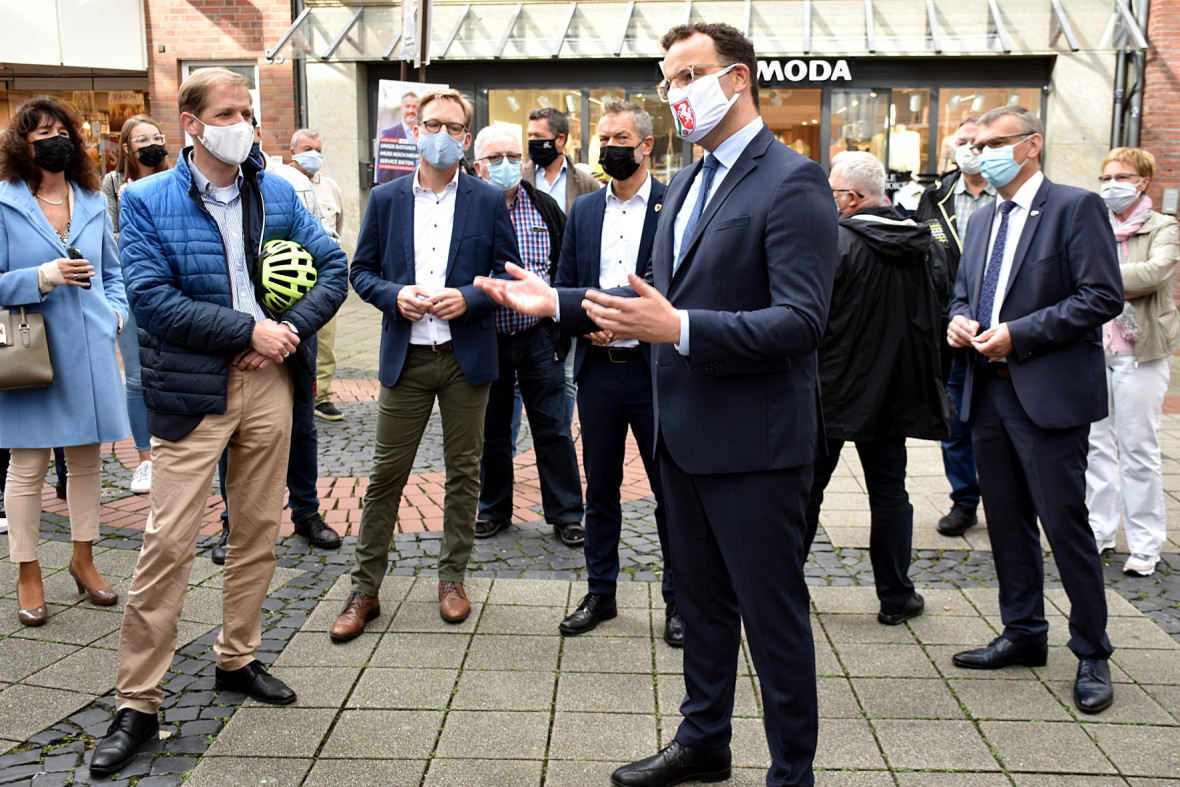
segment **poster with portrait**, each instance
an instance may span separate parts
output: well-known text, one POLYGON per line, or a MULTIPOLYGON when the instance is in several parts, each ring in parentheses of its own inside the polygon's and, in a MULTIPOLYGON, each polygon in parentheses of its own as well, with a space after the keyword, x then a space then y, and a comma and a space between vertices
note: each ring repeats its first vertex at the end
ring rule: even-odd
POLYGON ((418 153, 412 127, 417 123, 418 98, 430 91, 448 88, 446 84, 410 82, 395 80, 379 80, 379 87, 376 127, 376 165, 374 169, 376 184, 385 183, 412 172, 418 160, 418 153))

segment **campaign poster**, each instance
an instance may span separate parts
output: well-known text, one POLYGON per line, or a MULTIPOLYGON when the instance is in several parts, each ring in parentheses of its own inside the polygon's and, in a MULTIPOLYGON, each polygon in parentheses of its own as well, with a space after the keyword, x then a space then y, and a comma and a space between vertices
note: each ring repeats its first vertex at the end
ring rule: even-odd
POLYGON ((418 160, 418 152, 412 129, 417 121, 417 108, 420 97, 433 90, 448 88, 447 84, 410 82, 394 80, 379 80, 379 88, 376 133, 376 152, 375 180, 377 184, 385 183, 412 172, 418 160))

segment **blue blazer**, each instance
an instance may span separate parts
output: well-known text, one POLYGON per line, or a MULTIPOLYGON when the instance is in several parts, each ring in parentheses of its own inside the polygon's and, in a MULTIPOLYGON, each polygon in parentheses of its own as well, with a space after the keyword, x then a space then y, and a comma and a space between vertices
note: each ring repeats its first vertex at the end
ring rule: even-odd
MULTIPOLYGON (((1008 327, 1014 348, 1008 360, 1012 384, 1022 406, 1033 422, 1046 429, 1077 427, 1106 417, 1108 409, 1100 326, 1122 311, 1123 289, 1114 238, 1104 203, 1096 193, 1057 184, 1045 179, 1035 196, 1017 246, 999 317, 1008 327)), ((977 319, 978 304, 986 263, 988 246, 996 205, 981 208, 969 222, 949 315, 977 319)), ((970 419, 975 363, 968 365, 960 417, 965 422, 970 419)))
MULTIPOLYGON (((493 382, 499 375, 493 300, 471 284, 476 276, 504 275, 505 261, 521 264, 515 235, 501 189, 460 172, 445 285, 459 290, 467 301, 467 313, 449 323, 455 355, 468 381, 474 386, 493 382)), ((402 316, 395 301, 402 287, 416 283, 414 236, 414 177, 404 177, 373 189, 363 220, 349 278, 359 297, 383 311, 379 380, 384 386, 396 385, 408 352, 412 323, 402 316)))
MULTIPOLYGON (((688 474, 710 474, 755 472, 811 465, 822 438, 816 352, 824 331, 837 257, 837 220, 826 175, 817 164, 784 147, 764 125, 717 187, 688 244, 684 261, 673 276, 674 223, 701 164, 683 170, 668 187, 654 240, 648 279, 679 309, 689 311, 690 354, 683 357, 671 343, 652 346, 653 389, 659 434, 673 460, 688 474)), ((576 300, 578 289, 561 292, 562 319, 585 323, 563 327, 583 333, 595 329, 576 300)))
MULTIPOLYGON (((559 287, 600 288, 602 233, 608 188, 604 188, 581 196, 572 203, 567 221, 555 284, 559 287)), ((652 248, 666 187, 662 182, 650 176, 651 184, 646 214, 636 261, 636 275, 645 277, 649 268, 652 248)), ((575 380, 579 379, 581 367, 590 341, 579 336, 575 349, 574 372, 575 380)), ((650 367, 651 360, 650 345, 641 342, 641 348, 650 367)))

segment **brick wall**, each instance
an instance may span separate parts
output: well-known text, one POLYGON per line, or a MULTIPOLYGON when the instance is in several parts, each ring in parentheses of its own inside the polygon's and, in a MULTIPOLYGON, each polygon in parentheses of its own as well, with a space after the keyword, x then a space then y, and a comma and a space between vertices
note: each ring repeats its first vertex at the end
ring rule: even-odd
POLYGON ((146 30, 151 112, 169 138, 169 148, 176 149, 184 142, 175 96, 183 77, 183 62, 195 60, 222 60, 257 64, 258 81, 263 148, 270 153, 287 156, 291 133, 295 130, 297 118, 292 61, 274 65, 266 62, 265 50, 276 42, 292 22, 290 0, 146 0, 146 30))

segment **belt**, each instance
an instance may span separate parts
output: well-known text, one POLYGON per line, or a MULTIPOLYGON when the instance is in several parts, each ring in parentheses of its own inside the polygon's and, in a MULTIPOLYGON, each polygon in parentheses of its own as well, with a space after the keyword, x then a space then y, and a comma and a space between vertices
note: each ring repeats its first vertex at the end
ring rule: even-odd
POLYGON ((449 352, 453 351, 453 346, 451 341, 448 341, 440 343, 427 345, 423 344, 411 344, 409 348, 419 350, 435 352, 433 353, 449 352))
POLYGON ((587 349, 592 353, 606 356, 611 363, 618 364, 623 364, 644 359, 643 358, 642 350, 637 346, 631 347, 605 347, 593 345, 587 349))
POLYGON ((1011 377, 1010 369, 1006 363, 988 363, 982 367, 987 374, 995 378, 1007 380, 1011 377))

